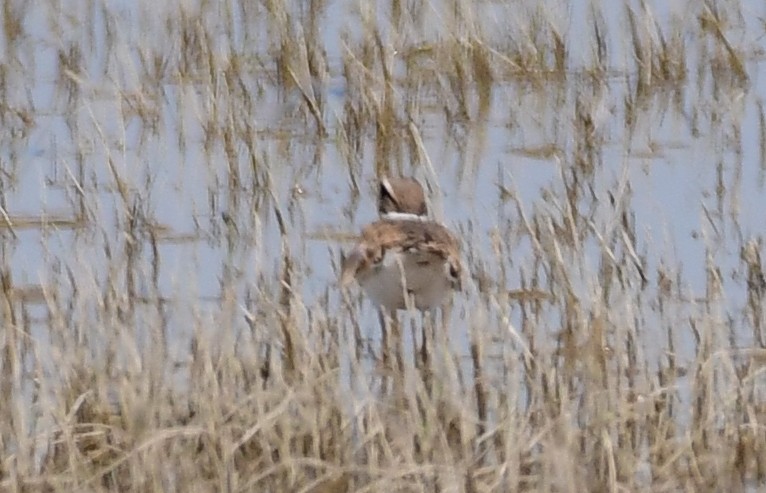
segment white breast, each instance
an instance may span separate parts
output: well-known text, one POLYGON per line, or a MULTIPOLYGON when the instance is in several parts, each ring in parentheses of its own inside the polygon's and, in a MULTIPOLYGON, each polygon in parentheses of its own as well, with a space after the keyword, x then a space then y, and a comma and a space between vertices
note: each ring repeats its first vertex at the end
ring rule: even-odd
POLYGON ((405 290, 413 296, 415 308, 422 310, 426 310, 439 307, 452 289, 452 284, 446 263, 441 257, 431 254, 420 252, 389 252, 385 255, 384 260, 357 279, 373 303, 391 309, 405 309, 406 305, 404 296, 405 290))

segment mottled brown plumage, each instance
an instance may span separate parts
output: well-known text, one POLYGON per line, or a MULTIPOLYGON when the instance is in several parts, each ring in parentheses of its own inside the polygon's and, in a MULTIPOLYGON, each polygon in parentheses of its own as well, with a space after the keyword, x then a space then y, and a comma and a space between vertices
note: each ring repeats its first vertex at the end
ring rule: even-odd
POLYGON ((418 182, 410 179, 391 179, 382 184, 379 199, 379 210, 383 218, 367 226, 362 230, 360 241, 342 261, 341 282, 344 287, 356 280, 375 304, 390 309, 406 309, 409 299, 417 309, 432 309, 440 306, 452 291, 459 288, 462 272, 458 240, 445 226, 422 217, 426 210, 424 194, 418 182))

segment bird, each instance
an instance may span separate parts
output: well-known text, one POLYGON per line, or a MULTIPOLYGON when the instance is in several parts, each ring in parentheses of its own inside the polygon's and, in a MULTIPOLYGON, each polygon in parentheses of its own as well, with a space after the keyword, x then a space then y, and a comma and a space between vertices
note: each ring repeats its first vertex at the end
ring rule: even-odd
POLYGON ((417 219, 422 220, 427 219, 428 210, 423 187, 416 179, 407 177, 397 178, 391 178, 383 177, 380 182, 377 203, 379 216, 383 219, 417 219))
POLYGON ((424 192, 419 182, 412 178, 384 178, 380 182, 378 197, 378 211, 381 218, 363 228, 358 242, 341 261, 341 286, 347 287, 355 280, 376 306, 391 311, 413 308, 420 310, 432 310, 441 306, 453 292, 460 289, 463 270, 458 239, 447 227, 428 218, 424 192))

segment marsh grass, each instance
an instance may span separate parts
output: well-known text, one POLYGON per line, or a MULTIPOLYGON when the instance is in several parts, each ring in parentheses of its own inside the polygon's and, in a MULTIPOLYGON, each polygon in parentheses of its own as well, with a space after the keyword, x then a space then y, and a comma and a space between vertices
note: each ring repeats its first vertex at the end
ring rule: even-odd
MULTIPOLYGON (((739 122, 725 107, 747 93, 754 34, 745 32, 740 2, 704 2, 682 15, 658 16, 647 2, 623 2, 619 21, 606 10, 614 5, 593 1, 582 25, 564 29, 565 1, 552 8, 450 1, 436 5, 397 1, 378 6, 276 0, 260 3, 138 5, 125 10, 93 2, 3 3, 4 58, 0 78, 1 160, 0 212, 0 491, 294 491, 320 493, 379 491, 746 491, 766 482, 766 416, 762 244, 726 222, 739 199, 722 176, 711 210, 703 199, 705 227, 695 232, 706 252, 703 266, 676 258, 675 249, 645 238, 628 172, 632 157, 668 153, 668 144, 640 131, 669 112, 688 113, 695 132, 708 133, 736 155, 739 122), (496 216, 482 217, 480 210, 447 222, 463 234, 470 278, 443 330, 417 314, 400 314, 398 365, 384 364, 368 308, 355 291, 341 293, 332 279, 338 269, 340 208, 350 220, 340 226, 356 229, 360 202, 373 200, 367 185, 375 175, 420 173, 435 192, 444 184, 458 202, 479 178, 479 158, 494 128, 507 132, 509 157, 552 163, 552 181, 530 202, 503 164, 487 190, 497 190, 496 216), (737 231, 735 266, 721 266, 721 236, 737 231), (434 138, 455 144, 450 157, 435 157, 426 141, 434 138), (605 163, 605 153, 623 139, 624 164, 605 163), (342 104, 333 107, 330 88, 342 81, 342 104), (55 95, 49 99, 19 90, 28 85, 55 95), (322 205, 349 188, 347 204, 322 205), (45 197, 30 214, 26 193, 45 197), (704 272, 704 285, 693 285, 688 271, 704 272), (732 309, 732 285, 746 294, 732 309), (331 216, 317 221, 312 206, 331 216), (457 179, 448 164, 457 159, 457 179)), ((764 154, 763 106, 759 99, 761 162, 764 154)))

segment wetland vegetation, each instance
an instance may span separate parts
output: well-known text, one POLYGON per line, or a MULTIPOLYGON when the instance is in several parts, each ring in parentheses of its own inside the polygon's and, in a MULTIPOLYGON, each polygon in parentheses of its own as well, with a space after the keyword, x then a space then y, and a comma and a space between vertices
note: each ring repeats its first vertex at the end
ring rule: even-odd
POLYGON ((766 123, 763 85, 766 8, 757 1, 417 1, 355 2, 316 0, 113 2, 86 0, 4 1, 0 17, 0 492, 254 491, 262 492, 755 491, 766 485, 766 327, 762 205, 766 180, 766 123), (374 184, 383 175, 414 175, 427 185, 434 215, 459 234, 469 276, 444 327, 435 331, 423 354, 416 349, 423 316, 400 313, 404 341, 403 368, 380 365, 380 336, 374 311, 358 290, 341 291, 337 284, 339 258, 361 226, 374 218, 374 184))

